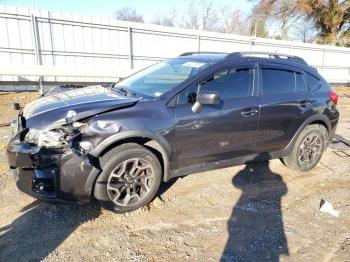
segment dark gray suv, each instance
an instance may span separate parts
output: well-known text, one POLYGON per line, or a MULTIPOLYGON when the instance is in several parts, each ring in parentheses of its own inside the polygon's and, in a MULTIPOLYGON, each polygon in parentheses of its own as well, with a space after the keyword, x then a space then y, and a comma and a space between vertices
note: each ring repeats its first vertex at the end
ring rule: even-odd
POLYGON ((217 53, 186 53, 176 58, 159 63, 137 73, 115 84, 107 86, 94 86, 42 97, 26 105, 20 112, 17 120, 13 122, 14 133, 7 150, 9 164, 20 190, 40 199, 56 201, 87 202, 95 198, 105 207, 117 212, 131 211, 149 203, 156 194, 162 181, 168 181, 172 178, 211 169, 246 163, 251 161, 281 158, 284 164, 298 170, 307 171, 317 164, 335 131, 339 116, 336 106, 338 97, 319 73, 299 57, 270 53, 236 52, 231 54, 217 53))

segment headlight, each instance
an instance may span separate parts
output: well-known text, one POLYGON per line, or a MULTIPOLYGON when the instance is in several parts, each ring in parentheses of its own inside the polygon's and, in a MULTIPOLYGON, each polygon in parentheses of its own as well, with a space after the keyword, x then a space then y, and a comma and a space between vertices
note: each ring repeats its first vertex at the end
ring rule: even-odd
POLYGON ((75 122, 70 125, 57 127, 48 130, 42 130, 30 129, 24 138, 25 142, 39 146, 52 147, 63 147, 69 145, 72 140, 82 132, 82 129, 87 125, 79 122, 75 122))
POLYGON ((59 147, 63 145, 64 144, 62 140, 63 140, 64 134, 63 132, 49 131, 44 131, 40 133, 38 139, 38 146, 55 147, 59 147))
POLYGON ((64 145, 63 141, 64 135, 65 134, 61 131, 57 131, 57 130, 53 131, 43 130, 30 129, 27 134, 26 133, 25 140, 26 142, 40 146, 53 147, 60 147, 64 145))
POLYGON ((25 138, 25 142, 32 144, 38 145, 36 144, 38 144, 38 140, 40 131, 39 131, 35 129, 30 129, 26 135, 25 138))

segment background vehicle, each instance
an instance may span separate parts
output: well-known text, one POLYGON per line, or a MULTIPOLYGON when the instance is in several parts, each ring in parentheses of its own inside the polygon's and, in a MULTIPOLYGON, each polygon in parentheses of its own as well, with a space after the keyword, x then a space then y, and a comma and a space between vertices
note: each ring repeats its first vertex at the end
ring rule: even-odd
POLYGON ((155 195, 162 181, 196 172, 259 160, 281 158, 286 165, 305 172, 317 164, 335 131, 339 116, 336 106, 338 97, 318 72, 299 57, 266 53, 236 52, 230 54, 208 53, 187 53, 143 70, 110 87, 94 86, 43 97, 27 105, 20 113, 15 125, 15 133, 8 146, 8 156, 10 167, 14 172, 18 186, 21 190, 40 199, 87 202, 94 196, 105 207, 118 212, 134 210, 148 203, 155 195))

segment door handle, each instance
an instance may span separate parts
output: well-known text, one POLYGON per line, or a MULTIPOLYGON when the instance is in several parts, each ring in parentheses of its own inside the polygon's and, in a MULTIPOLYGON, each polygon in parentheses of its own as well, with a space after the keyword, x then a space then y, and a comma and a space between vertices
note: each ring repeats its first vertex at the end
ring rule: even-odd
POLYGON ((259 112, 258 111, 257 109, 250 109, 252 110, 245 111, 241 111, 241 116, 246 117, 250 117, 255 115, 259 112))

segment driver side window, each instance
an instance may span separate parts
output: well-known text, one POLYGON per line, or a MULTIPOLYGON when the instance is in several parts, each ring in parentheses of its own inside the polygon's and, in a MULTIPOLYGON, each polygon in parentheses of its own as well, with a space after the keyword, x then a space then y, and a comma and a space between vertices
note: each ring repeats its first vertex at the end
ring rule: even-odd
POLYGON ((179 94, 178 103, 179 104, 185 104, 187 103, 192 104, 196 102, 196 98, 199 91, 205 87, 205 91, 215 91, 220 93, 219 89, 225 85, 226 77, 228 73, 228 70, 223 70, 225 71, 220 71, 214 74, 211 78, 204 82, 200 84, 197 83, 193 84, 184 90, 179 94))
POLYGON ((181 92, 178 99, 178 104, 184 104, 188 103, 192 104, 196 101, 196 97, 199 91, 212 92, 218 93, 223 100, 250 96, 252 92, 253 80, 253 69, 246 68, 237 69, 223 70, 216 73, 210 78, 206 81, 199 84, 197 83, 190 86, 181 92))
POLYGON ((177 104, 191 104, 195 103, 198 91, 198 84, 196 83, 197 84, 193 84, 182 91, 179 95, 177 104))

